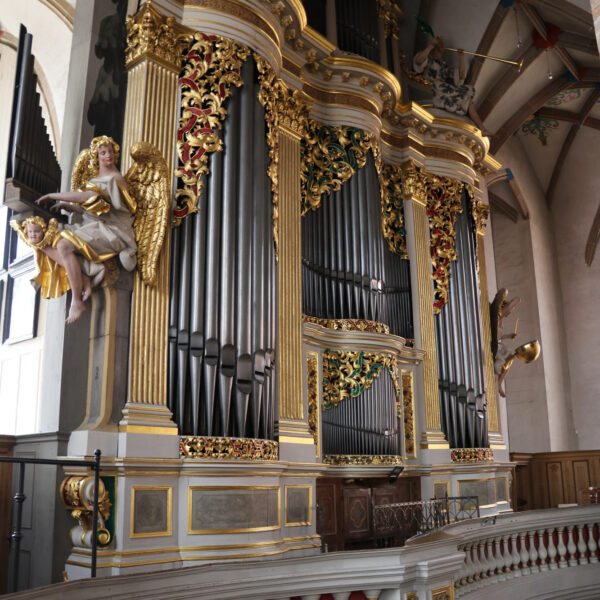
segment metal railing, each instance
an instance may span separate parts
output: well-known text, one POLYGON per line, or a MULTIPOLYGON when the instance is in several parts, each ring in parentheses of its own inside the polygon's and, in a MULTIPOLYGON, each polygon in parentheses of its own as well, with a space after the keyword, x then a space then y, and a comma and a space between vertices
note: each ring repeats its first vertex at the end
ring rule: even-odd
POLYGON ((94 472, 93 508, 92 513, 92 520, 91 577, 96 577, 97 545, 98 513, 98 495, 101 452, 98 448, 94 454, 94 461, 67 459, 44 459, 17 457, 0 457, 0 462, 17 463, 19 467, 17 487, 12 499, 13 506, 11 532, 9 538, 10 542, 9 569, 9 578, 8 593, 16 592, 18 588, 18 581, 21 539, 23 536, 21 531, 23 503, 26 498, 24 491, 25 464, 38 464, 60 466, 77 466, 90 467, 94 472))
POLYGON ((403 546, 406 540, 416 535, 423 534, 444 526, 452 522, 479 517, 479 501, 477 496, 461 496, 457 497, 447 497, 428 500, 377 505, 372 503, 372 529, 376 547, 403 546))

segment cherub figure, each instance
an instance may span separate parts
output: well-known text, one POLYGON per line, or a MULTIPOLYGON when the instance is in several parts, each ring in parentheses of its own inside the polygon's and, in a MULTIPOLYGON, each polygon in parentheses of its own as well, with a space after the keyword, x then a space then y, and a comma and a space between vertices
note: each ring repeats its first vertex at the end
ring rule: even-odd
POLYGON ((514 331, 510 333, 501 333, 504 321, 521 302, 521 297, 516 297, 511 300, 507 300, 508 290, 502 287, 497 293, 493 301, 490 306, 492 335, 492 353, 494 357, 494 366, 497 377, 498 389, 501 396, 505 397, 504 381, 515 355, 502 341, 516 338, 518 319, 515 325, 514 331))
POLYGON ((446 48, 442 37, 436 36, 425 49, 415 55, 413 61, 413 68, 418 73, 423 73, 424 77, 431 81, 433 85, 433 103, 435 107, 461 115, 469 115, 485 137, 492 135, 485 127, 473 104, 474 86, 464 83, 467 73, 464 52, 459 51, 459 69, 450 66, 441 58, 446 48))
POLYGON ((156 148, 144 141, 132 146, 131 153, 134 163, 124 178, 116 166, 119 155, 119 146, 108 136, 93 138, 90 148, 80 153, 73 172, 71 192, 53 193, 41 197, 36 203, 43 205, 53 203, 50 210, 64 209, 71 212, 81 212, 81 223, 67 225, 60 232, 55 218, 47 226, 41 217, 31 217, 19 225, 15 220, 10 223, 23 240, 35 250, 38 272, 33 279, 41 286, 44 297, 58 297, 70 288, 73 293, 66 323, 73 323, 85 312, 85 302, 91 294, 92 287, 99 284, 104 276, 106 260, 117 256, 122 267, 128 271, 133 270, 137 263, 144 282, 154 285, 156 277, 156 262, 163 243, 170 205, 167 165, 156 148))

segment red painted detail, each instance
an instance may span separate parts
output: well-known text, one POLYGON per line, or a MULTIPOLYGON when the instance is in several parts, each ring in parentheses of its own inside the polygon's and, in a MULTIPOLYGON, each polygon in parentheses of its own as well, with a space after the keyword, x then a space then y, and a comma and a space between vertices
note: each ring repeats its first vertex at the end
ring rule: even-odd
POLYGON ((562 30, 560 27, 551 23, 544 22, 546 29, 547 35, 547 39, 545 39, 540 35, 538 31, 534 29, 532 33, 532 41, 534 46, 538 48, 549 48, 554 47, 562 30))

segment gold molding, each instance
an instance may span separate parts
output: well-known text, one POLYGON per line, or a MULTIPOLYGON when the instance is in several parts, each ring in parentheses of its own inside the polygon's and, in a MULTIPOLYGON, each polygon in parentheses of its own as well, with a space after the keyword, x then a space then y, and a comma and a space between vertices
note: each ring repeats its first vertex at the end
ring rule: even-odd
POLYGON ((119 425, 119 433, 135 433, 140 434, 163 435, 178 435, 178 431, 177 427, 145 426, 147 425, 119 425))
POLYGON ((172 534, 173 517, 172 504, 172 494, 173 490, 172 486, 143 486, 132 486, 131 491, 130 520, 130 538, 141 538, 160 537, 171 536, 172 534), (167 528, 165 531, 138 533, 134 533, 135 507, 135 496, 137 491, 167 491, 167 528))
POLYGON ((351 466, 358 465, 403 465, 402 457, 397 455, 323 455, 323 463, 330 465, 343 466, 347 465, 351 466))
POLYGON ((455 448, 451 450, 451 461, 457 463, 470 463, 493 462, 494 458, 493 450, 490 448, 455 448))
POLYGON ((379 109, 376 103, 368 98, 347 92, 334 91, 321 88, 311 83, 305 82, 302 89, 309 97, 315 101, 321 102, 328 105, 333 105, 348 106, 362 109, 371 114, 379 117, 379 109))
POLYGON ((329 319, 303 315, 302 318, 303 323, 312 323, 328 329, 339 331, 357 331, 371 333, 391 334, 388 325, 375 321, 364 319, 329 319))
POLYGON ((202 459, 269 461, 277 461, 279 457, 279 446, 278 441, 247 438, 233 438, 210 436, 181 436, 180 441, 180 456, 185 458, 202 459))
POLYGON ((288 527, 299 526, 312 526, 312 509, 313 485, 307 485, 293 484, 291 485, 284 485, 285 503, 285 509, 284 526, 288 527), (287 517, 288 489, 309 489, 308 502, 308 508, 309 520, 305 522, 288 522, 287 517))
POLYGON ((276 530, 281 528, 281 488, 278 486, 188 486, 188 499, 187 510, 188 514, 187 525, 187 533, 191 535, 204 534, 245 533, 276 530), (218 530, 209 529, 207 530, 192 530, 192 496, 194 490, 212 490, 216 491, 235 490, 278 490, 277 501, 278 521, 276 525, 259 527, 241 528, 234 528, 218 530))

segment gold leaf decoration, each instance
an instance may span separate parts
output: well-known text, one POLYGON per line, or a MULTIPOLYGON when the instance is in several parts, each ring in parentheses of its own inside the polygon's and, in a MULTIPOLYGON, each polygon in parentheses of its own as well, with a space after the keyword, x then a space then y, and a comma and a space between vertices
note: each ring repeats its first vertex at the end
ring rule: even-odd
POLYGON ((397 455, 325 455, 323 458, 323 463, 333 465, 388 465, 393 466, 398 465, 402 465, 402 457, 397 455))
POLYGON ((148 285, 156 285, 158 259, 163 245, 170 216, 171 201, 170 196, 169 171, 166 162, 157 148, 148 142, 138 142, 131 147, 130 152, 133 162, 125 177, 130 191, 138 202, 133 225, 137 246, 137 268, 141 275, 142 281, 148 285))
POLYGON ((279 213, 279 183, 278 179, 279 161, 279 131, 281 127, 285 127, 299 136, 305 136, 308 121, 309 105, 306 98, 298 90, 290 91, 282 80, 276 76, 269 63, 257 54, 254 54, 259 75, 260 89, 258 99, 265 108, 265 115, 267 126, 267 139, 270 163, 267 172, 271 181, 273 209, 273 234, 276 260, 278 261, 279 235, 278 229, 279 213))
POLYGON ((208 459, 251 460, 278 460, 279 454, 279 445, 277 441, 248 438, 233 438, 206 436, 186 436, 180 438, 180 455, 185 458, 208 459))
POLYGON ((379 176, 382 211, 382 232, 390 250, 405 259, 409 258, 406 246, 406 235, 404 218, 403 199, 402 169, 398 166, 383 164, 379 159, 376 163, 379 176))
POLYGON ((318 398, 318 359, 310 356, 307 360, 307 374, 308 396, 308 422, 309 430, 313 436, 315 444, 317 446, 319 433, 318 428, 318 413, 319 409, 318 398))
POLYGON ((339 190, 342 184, 346 181, 360 168, 364 166, 367 158, 367 153, 373 146, 372 136, 361 129, 343 126, 333 127, 310 120, 308 126, 307 134, 301 143, 302 163, 301 181, 302 193, 302 215, 311 210, 315 210, 320 206, 323 195, 339 190))
POLYGON ((416 431, 414 405, 414 392, 413 375, 411 371, 402 370, 402 398, 404 426, 405 448, 405 452, 408 457, 416 458, 416 431))
POLYGON ((363 319, 329 319, 303 315, 303 322, 316 324, 331 330, 346 331, 358 331, 370 333, 378 333, 389 334, 389 326, 375 321, 363 319))
POLYGON ((197 211, 198 199, 202 191, 202 175, 209 173, 207 162, 209 153, 222 150, 223 145, 219 135, 227 111, 224 106, 224 102, 231 94, 231 86, 240 87, 243 82, 241 76, 241 67, 249 54, 249 50, 241 45, 227 38, 196 32, 189 48, 185 54, 183 72, 179 80, 181 91, 181 106, 182 110, 177 135, 177 150, 180 163, 174 174, 182 181, 182 187, 176 191, 176 206, 174 210, 174 225, 179 225, 184 217, 197 211))

